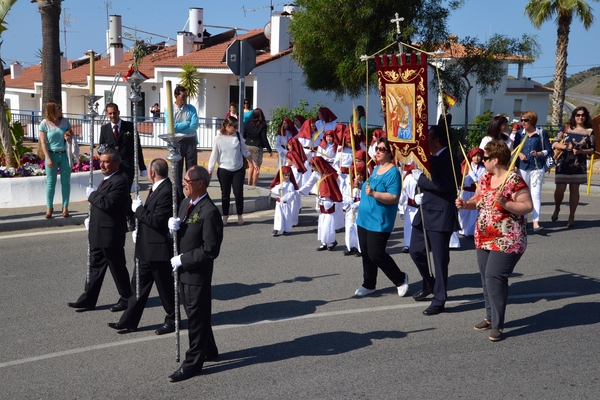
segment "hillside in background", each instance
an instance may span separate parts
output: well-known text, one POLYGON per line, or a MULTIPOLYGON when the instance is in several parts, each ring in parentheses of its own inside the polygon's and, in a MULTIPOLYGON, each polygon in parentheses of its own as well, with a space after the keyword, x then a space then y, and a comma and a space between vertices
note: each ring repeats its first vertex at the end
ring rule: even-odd
MULTIPOLYGON (((594 95, 600 95, 600 67, 594 67, 587 70, 574 74, 566 79, 566 85, 567 91, 570 91, 583 94, 594 95)), ((545 86, 553 89, 553 81, 549 81, 545 86)))

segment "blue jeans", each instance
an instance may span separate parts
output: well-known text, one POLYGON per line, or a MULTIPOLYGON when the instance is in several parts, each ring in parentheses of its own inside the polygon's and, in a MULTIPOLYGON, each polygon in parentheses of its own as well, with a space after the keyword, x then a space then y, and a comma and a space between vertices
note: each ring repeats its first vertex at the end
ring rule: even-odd
POLYGON ((57 153, 50 152, 50 157, 54 165, 52 169, 49 168, 47 162, 45 167, 47 184, 46 189, 46 198, 47 208, 53 208, 54 197, 55 193, 58 169, 60 168, 62 203, 62 207, 68 207, 70 196, 70 186, 71 168, 69 164, 67 152, 57 153))

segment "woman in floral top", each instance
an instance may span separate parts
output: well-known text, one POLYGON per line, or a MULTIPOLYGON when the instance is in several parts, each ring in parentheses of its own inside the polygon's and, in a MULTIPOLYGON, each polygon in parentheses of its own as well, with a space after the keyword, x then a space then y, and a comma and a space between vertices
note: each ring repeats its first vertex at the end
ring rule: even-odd
POLYGON ((491 329, 489 339, 493 341, 501 341, 508 293, 508 279, 525 250, 527 244, 525 215, 532 211, 533 207, 530 191, 522 177, 514 172, 509 172, 510 150, 503 141, 492 141, 485 145, 483 160, 487 172, 480 178, 475 194, 470 200, 456 199, 457 209, 477 209, 479 213, 475 231, 475 240, 477 259, 481 276, 486 312, 485 320, 474 326, 475 330, 484 330, 491 329))

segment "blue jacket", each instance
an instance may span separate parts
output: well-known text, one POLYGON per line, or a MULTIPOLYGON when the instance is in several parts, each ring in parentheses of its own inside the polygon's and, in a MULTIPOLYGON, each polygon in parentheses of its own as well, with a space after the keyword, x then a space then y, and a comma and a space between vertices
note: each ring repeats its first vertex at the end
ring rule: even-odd
MULTIPOLYGON (((526 160, 518 160, 516 166, 517 164, 518 169, 525 170, 530 170, 543 169, 546 162, 546 158, 548 154, 552 154, 552 147, 547 132, 540 128, 536 128, 536 133, 529 137, 522 148, 521 152, 527 156, 526 160), (531 151, 541 152, 545 150, 547 155, 535 156, 530 155, 531 151)), ((514 149, 524 140, 526 134, 523 130, 520 130, 515 137, 514 149)))

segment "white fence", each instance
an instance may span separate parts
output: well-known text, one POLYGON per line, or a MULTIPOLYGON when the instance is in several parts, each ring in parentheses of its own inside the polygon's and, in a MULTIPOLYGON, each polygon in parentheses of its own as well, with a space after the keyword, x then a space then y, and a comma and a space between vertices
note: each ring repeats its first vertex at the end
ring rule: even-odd
MULTIPOLYGON (((163 120, 144 119, 138 121, 137 129, 142 147, 152 147, 161 148, 166 146, 166 142, 159 138, 159 135, 168 133, 166 125, 163 120)), ((212 149, 214 139, 219 132, 223 119, 217 118, 199 118, 198 137, 198 149, 212 149)), ((40 114, 36 112, 26 113, 18 113, 12 114, 13 121, 19 121, 25 129, 25 137, 34 140, 39 139, 39 126, 41 119, 40 114)), ((73 128, 74 133, 78 135, 78 142, 81 144, 90 144, 91 119, 81 116, 76 118, 70 117, 68 118, 73 128)), ((94 120, 94 142, 98 143, 101 126, 109 122, 105 116, 100 116, 94 120)), ((124 120, 132 118, 123 117, 124 120)))

